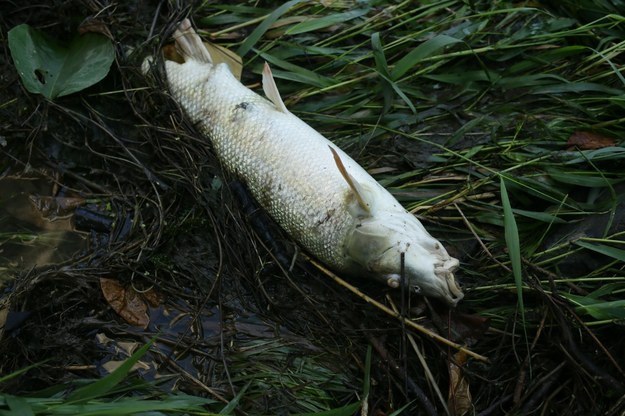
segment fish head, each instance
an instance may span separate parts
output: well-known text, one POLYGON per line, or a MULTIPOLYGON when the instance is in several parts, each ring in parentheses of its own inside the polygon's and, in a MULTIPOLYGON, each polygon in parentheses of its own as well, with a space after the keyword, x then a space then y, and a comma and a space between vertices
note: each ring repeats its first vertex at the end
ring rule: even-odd
POLYGON ((403 282, 411 289, 423 295, 442 299, 452 306, 456 305, 464 296, 456 282, 453 273, 459 266, 458 260, 450 256, 441 243, 430 235, 415 217, 407 213, 402 213, 385 215, 381 218, 377 216, 364 219, 357 225, 348 239, 346 246, 347 255, 370 275, 392 287, 399 287, 402 283, 402 253, 403 255, 403 282))

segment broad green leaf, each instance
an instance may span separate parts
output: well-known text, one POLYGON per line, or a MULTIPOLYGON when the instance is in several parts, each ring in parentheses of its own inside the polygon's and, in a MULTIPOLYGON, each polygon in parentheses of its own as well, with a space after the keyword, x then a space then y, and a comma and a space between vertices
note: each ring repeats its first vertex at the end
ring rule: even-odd
POLYGON ((447 46, 458 43, 463 41, 453 37, 445 35, 438 35, 418 46, 397 62, 391 73, 391 79, 396 80, 402 76, 423 59, 427 57, 431 56, 447 46))
POLYGON ((21 24, 8 31, 8 42, 12 57, 23 84, 29 92, 43 94, 47 99, 52 99, 79 91, 93 85, 101 80, 108 74, 115 55, 113 46, 110 40, 102 35, 94 33, 88 33, 78 36, 66 47, 49 37, 25 24, 21 24))

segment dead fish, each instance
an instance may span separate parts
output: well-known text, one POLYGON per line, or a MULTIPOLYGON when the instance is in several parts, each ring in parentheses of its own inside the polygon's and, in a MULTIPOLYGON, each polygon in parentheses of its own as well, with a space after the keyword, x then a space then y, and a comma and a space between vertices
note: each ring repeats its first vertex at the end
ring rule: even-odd
POLYGON ((265 99, 241 84, 232 74, 227 64, 213 63, 213 59, 186 18, 174 33, 175 44, 185 63, 167 60, 165 64, 168 86, 174 98, 209 141, 224 167, 245 183, 258 202, 287 233, 312 255, 338 273, 377 279, 395 288, 401 285, 401 253, 404 253, 404 274, 406 285, 424 295, 441 298, 454 306, 464 295, 455 281, 453 273, 460 263, 450 256, 440 242, 431 236, 414 216, 405 210, 397 200, 348 155, 288 110, 282 100, 267 63, 262 76, 265 99))

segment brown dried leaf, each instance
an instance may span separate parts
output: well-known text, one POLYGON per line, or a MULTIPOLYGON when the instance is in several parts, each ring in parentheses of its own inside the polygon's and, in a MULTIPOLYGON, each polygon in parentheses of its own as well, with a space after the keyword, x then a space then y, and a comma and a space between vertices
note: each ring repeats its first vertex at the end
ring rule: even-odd
POLYGON ((154 308, 160 306, 162 303, 164 299, 163 295, 155 290, 151 288, 146 291, 141 293, 144 299, 150 306, 154 308))
POLYGON ((39 211, 43 217, 49 219, 59 217, 63 217, 72 214, 75 209, 85 204, 85 199, 80 197, 58 197, 48 196, 30 195, 29 198, 32 203, 39 211))
POLYGON ((586 131, 575 131, 570 137, 566 143, 570 150, 575 147, 581 150, 587 150, 598 149, 615 145, 615 141, 614 139, 598 133, 586 131))
POLYGON ((116 279, 100 278, 101 289, 105 298, 111 307, 127 322, 132 325, 138 326, 145 329, 150 321, 147 313, 147 306, 140 294, 135 291, 132 287, 125 288, 116 279))
POLYGON ((468 382, 465 377, 462 367, 466 362, 467 356, 464 351, 458 351, 454 356, 452 361, 449 364, 449 372, 450 380, 448 402, 448 408, 452 416, 462 416, 468 413, 472 408, 472 400, 468 382))
POLYGON ((110 31, 107 25, 103 21, 93 18, 88 18, 79 25, 78 31, 80 35, 87 33, 98 33, 103 35, 107 37, 112 40, 114 40, 113 36, 110 31))

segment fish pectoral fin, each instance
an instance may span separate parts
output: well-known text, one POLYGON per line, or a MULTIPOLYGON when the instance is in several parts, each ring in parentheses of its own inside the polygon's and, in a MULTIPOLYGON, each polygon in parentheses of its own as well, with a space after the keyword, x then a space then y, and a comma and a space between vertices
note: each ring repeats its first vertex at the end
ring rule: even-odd
POLYGON ((270 68, 267 62, 265 62, 263 70, 262 77, 263 90, 266 96, 274 105, 280 112, 289 113, 281 97, 274 79, 270 68))
POLYGON ((375 271, 383 254, 394 247, 390 241, 388 234, 385 229, 377 224, 364 222, 354 230, 346 240, 345 249, 349 258, 369 271, 375 271))
POLYGON ((371 210, 364 197, 364 191, 361 186, 356 179, 352 177, 346 169, 340 157, 334 148, 330 146, 328 146, 333 154, 334 160, 336 164, 339 171, 348 184, 354 195, 359 206, 367 215, 371 215, 371 210))
POLYGON ((193 28, 189 19, 184 19, 179 25, 173 35, 175 42, 176 48, 185 61, 189 59, 207 63, 212 63, 212 59, 210 54, 204 45, 201 39, 193 28))

